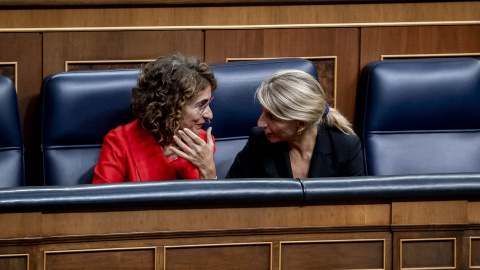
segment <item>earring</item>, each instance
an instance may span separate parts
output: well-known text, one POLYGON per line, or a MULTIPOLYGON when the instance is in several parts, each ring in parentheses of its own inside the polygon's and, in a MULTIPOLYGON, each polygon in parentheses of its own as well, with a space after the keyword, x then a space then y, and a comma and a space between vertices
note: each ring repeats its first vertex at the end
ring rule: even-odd
POLYGON ((302 133, 299 129, 297 132, 298 135, 301 135, 302 133))

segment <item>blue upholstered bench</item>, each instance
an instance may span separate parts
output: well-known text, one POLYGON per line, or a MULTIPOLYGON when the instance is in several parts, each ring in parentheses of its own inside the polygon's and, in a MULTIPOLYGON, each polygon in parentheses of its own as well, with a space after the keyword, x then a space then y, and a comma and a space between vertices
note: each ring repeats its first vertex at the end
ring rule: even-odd
MULTIPOLYGON (((129 110, 131 90, 135 85, 139 70, 126 70, 66 72, 51 75, 43 79, 42 92, 43 111, 42 124, 42 147, 44 170, 44 184, 49 185, 71 185, 92 183, 93 169, 97 162, 104 136, 115 127, 131 122, 133 118, 129 110)), ((215 157, 218 178, 223 178, 237 153, 243 148, 250 131, 256 124, 261 111, 260 105, 254 101, 254 92, 263 80, 276 70, 283 69, 296 69, 305 71, 317 77, 316 67, 309 61, 302 59, 278 59, 274 60, 250 61, 216 64, 212 65, 218 84, 211 107, 214 117, 210 125, 213 127, 213 134, 216 138, 217 151, 215 157)))

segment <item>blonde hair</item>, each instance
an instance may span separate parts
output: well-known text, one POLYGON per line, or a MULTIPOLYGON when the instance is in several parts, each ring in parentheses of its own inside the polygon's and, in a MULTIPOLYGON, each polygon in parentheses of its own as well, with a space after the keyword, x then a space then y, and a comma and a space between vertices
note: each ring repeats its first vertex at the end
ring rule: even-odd
POLYGON ((302 121, 306 121, 311 127, 315 127, 319 125, 334 128, 346 134, 355 134, 350 123, 339 111, 334 108, 328 108, 325 98, 325 94, 323 89, 315 78, 305 72, 297 70, 281 70, 274 73, 262 83, 256 92, 256 96, 262 106, 273 114, 277 118, 287 121, 297 120, 302 121))

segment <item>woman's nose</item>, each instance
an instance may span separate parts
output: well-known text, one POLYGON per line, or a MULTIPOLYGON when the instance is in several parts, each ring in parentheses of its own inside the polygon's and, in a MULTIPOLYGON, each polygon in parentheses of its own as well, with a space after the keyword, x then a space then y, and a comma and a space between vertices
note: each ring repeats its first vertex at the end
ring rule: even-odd
POLYGON ((205 109, 202 115, 202 117, 209 120, 213 118, 213 113, 209 105, 205 108, 205 109))
POLYGON ((264 114, 262 113, 259 118, 259 119, 257 123, 258 126, 263 128, 267 126, 266 122, 264 120, 264 114))

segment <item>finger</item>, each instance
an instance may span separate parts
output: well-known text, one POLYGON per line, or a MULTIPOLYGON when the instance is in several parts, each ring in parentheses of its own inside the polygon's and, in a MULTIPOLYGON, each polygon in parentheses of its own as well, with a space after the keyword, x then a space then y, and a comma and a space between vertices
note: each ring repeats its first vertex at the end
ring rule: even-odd
POLYGON ((183 130, 195 143, 199 145, 203 145, 204 141, 196 134, 194 132, 187 128, 184 128, 183 130))
POLYGON ((213 144, 213 141, 211 133, 212 129, 212 127, 209 127, 206 132, 207 136, 207 144, 213 144))
POLYGON ((194 151, 192 149, 181 140, 179 140, 181 139, 177 137, 179 136, 174 135, 173 138, 177 145, 186 153, 190 154, 194 151))
POLYGON ((184 152, 172 146, 170 146, 170 150, 175 154, 186 160, 190 160, 190 156, 188 155, 184 152))
POLYGON ((180 130, 178 132, 179 134, 182 138, 185 143, 191 147, 191 146, 195 144, 194 143, 193 141, 184 131, 180 130))

